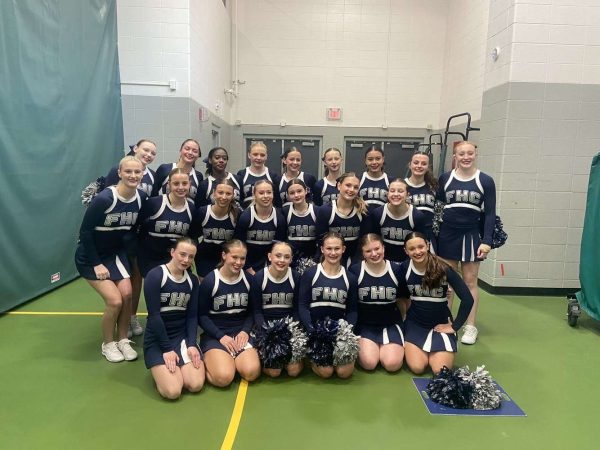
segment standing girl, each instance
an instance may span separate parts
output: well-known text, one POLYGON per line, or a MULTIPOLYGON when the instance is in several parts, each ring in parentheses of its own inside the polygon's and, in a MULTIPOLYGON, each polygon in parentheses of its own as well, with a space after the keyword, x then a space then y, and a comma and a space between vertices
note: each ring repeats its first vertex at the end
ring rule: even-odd
MULTIPOLYGON (((244 169, 238 171, 237 176, 241 182, 242 188, 241 197, 242 195, 242 208, 249 207, 253 199, 253 187, 256 182, 260 180, 268 180, 274 186, 279 186, 279 175, 273 173, 266 167, 267 155, 267 148, 263 141, 257 141, 252 143, 248 152, 248 158, 250 161, 250 165, 244 169)), ((279 195, 274 200, 275 205, 281 206, 279 195)))
POLYGON ((223 244, 222 260, 218 267, 206 276, 200 285, 199 296, 199 324, 205 331, 201 339, 201 347, 204 357, 208 381, 216 387, 225 387, 229 385, 237 372, 248 382, 254 381, 260 374, 260 362, 256 351, 249 342, 249 335, 253 322, 250 300, 250 276, 244 273, 243 268, 247 253, 246 245, 242 242, 234 239, 223 244))
POLYGON ((349 269, 357 276, 358 290, 358 317, 357 332, 360 336, 358 361, 361 367, 367 370, 374 370, 379 362, 387 372, 395 372, 401 369, 404 355, 404 336, 402 330, 402 316, 397 304, 401 291, 400 286, 404 287, 403 280, 399 279, 398 265, 384 258, 384 246, 381 238, 377 234, 369 233, 361 238, 360 244, 364 260, 349 269))
POLYGON ((282 205, 285 206, 291 203, 291 199, 288 198, 287 191, 290 181, 296 179, 300 180, 305 184, 307 193, 306 193, 308 202, 312 200, 312 194, 316 181, 315 177, 312 175, 301 171, 302 155, 300 151, 295 147, 291 147, 284 152, 281 156, 283 168, 284 171, 279 184, 279 193, 282 205))
MULTIPOLYGON (((328 232, 323 239, 321 247, 322 259, 321 263, 306 270, 301 278, 299 294, 299 317, 306 330, 310 333, 318 326, 318 322, 330 319, 337 322, 341 319, 346 320, 350 325, 355 326, 357 319, 357 282, 354 275, 346 271, 341 262, 344 251, 344 239, 340 234, 333 232, 328 232)), ((312 367, 313 372, 323 378, 329 378, 335 373, 341 378, 349 378, 354 372, 354 362, 347 363, 342 365, 318 365, 313 362, 312 367)))
POLYGON ((226 170, 228 162, 228 153, 226 149, 222 147, 215 147, 210 150, 205 160, 207 169, 206 172, 206 177, 200 184, 195 202, 197 207, 207 205, 211 203, 211 196, 215 190, 216 182, 223 179, 228 179, 232 181, 234 185, 234 200, 239 203, 240 202, 241 184, 235 175, 226 170))
POLYGON ((283 216, 285 217, 287 226, 287 239, 293 250, 293 257, 292 266, 295 267, 301 259, 313 259, 318 249, 317 245, 316 222, 317 212, 313 204, 307 202, 307 188, 303 181, 299 179, 292 179, 288 185, 287 190, 287 196, 291 203, 283 208, 283 216))
POLYGON ((415 207, 425 215, 425 228, 422 230, 431 242, 433 236, 432 227, 438 182, 431 171, 429 153, 421 151, 417 151, 412 156, 408 166, 411 176, 405 179, 408 189, 408 195, 407 202, 415 207))
POLYGON ((389 184, 389 180, 387 174, 383 172, 385 162, 384 153, 379 147, 373 145, 366 150, 365 155, 365 163, 367 171, 363 172, 360 182, 359 193, 360 197, 365 201, 370 212, 376 208, 384 205, 387 199, 387 195, 389 184))
POLYGON ((429 244, 424 234, 416 232, 408 235, 405 241, 405 248, 409 258, 400 265, 400 276, 405 280, 408 291, 404 294, 410 301, 405 320, 405 356, 406 362, 413 373, 420 374, 430 367, 435 375, 445 366, 451 369, 454 359, 454 354, 457 350, 457 339, 456 334, 467 318, 473 306, 473 299, 467 287, 459 275, 442 260, 429 252, 429 244), (461 302, 457 316, 454 320, 448 306, 447 295, 449 285, 459 295, 461 302))
POLYGON ((413 231, 424 231, 426 227, 426 219, 423 213, 411 205, 406 203, 407 193, 407 184, 402 179, 395 179, 390 183, 387 197, 387 203, 381 207, 379 207, 372 212, 372 231, 382 237, 385 248, 386 257, 392 261, 400 263, 407 258, 404 248, 404 237, 413 231))
MULTIPOLYGON (((142 139, 134 146, 133 146, 127 156, 134 156, 141 161, 144 167, 143 175, 140 183, 137 188, 141 190, 148 196, 151 196, 155 178, 155 172, 148 167, 155 160, 157 152, 156 145, 153 141, 146 139, 142 139)), ((105 185, 108 186, 115 185, 119 182, 118 171, 118 167, 113 167, 106 176, 105 185)))
POLYGON ((461 141, 454 148, 454 158, 457 168, 444 174, 439 179, 438 199, 445 203, 442 222, 437 240, 436 254, 448 262, 456 270, 460 261, 462 275, 474 300, 474 305, 469 315, 461 341, 465 344, 475 344, 478 334, 475 324, 479 298, 477 281, 480 261, 486 258, 491 248, 496 212, 496 195, 495 184, 492 178, 476 168, 477 146, 467 141, 461 141), (479 231, 483 230, 481 237, 479 231))
POLYGON ((313 192, 313 200, 315 205, 320 206, 328 204, 337 199, 339 193, 337 187, 337 179, 342 175, 342 156, 340 150, 332 147, 326 150, 322 158, 325 168, 324 173, 324 177, 316 182, 313 192))
POLYGON ((152 196, 156 196, 160 193, 168 193, 168 175, 173 169, 178 168, 182 169, 190 178, 190 186, 189 197, 193 200, 195 199, 199 185, 203 178, 202 174, 194 168, 197 160, 201 155, 200 145, 195 139, 187 139, 182 144, 180 148, 180 157, 177 163, 169 163, 160 165, 156 172, 156 181, 153 189, 152 196))
POLYGON ((138 214, 147 195, 137 189, 143 173, 143 164, 134 156, 126 156, 119 163, 118 173, 120 180, 116 186, 110 186, 95 197, 86 211, 80 228, 79 241, 75 256, 75 262, 78 272, 101 296, 105 304, 105 308, 102 319, 103 342, 101 347, 102 353, 110 363, 137 359, 137 353, 131 346, 127 337, 131 312, 131 284, 129 278, 129 265, 126 254, 125 244, 127 236, 131 234, 137 222, 138 214), (117 339, 115 342, 115 326, 117 339))
POLYGON ((269 180, 261 179, 256 182, 253 187, 253 203, 241 214, 234 234, 235 238, 245 242, 248 247, 248 255, 245 268, 252 274, 264 267, 267 261, 267 253, 274 240, 284 241, 286 237, 286 227, 285 220, 280 210, 273 206, 274 186, 269 180))
POLYGON ((178 399, 184 387, 191 392, 197 392, 202 389, 205 378, 205 370, 197 344, 198 314, 198 279, 188 271, 193 262, 196 248, 192 240, 186 237, 178 239, 171 251, 171 261, 150 270, 145 279, 144 292, 148 313, 147 329, 144 337, 144 359, 146 368, 150 369, 158 391, 165 398, 173 400, 178 399))

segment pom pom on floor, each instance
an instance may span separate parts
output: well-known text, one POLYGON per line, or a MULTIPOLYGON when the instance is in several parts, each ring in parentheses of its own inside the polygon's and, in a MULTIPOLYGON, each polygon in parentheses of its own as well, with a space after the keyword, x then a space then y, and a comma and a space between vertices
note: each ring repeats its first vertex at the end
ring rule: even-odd
POLYGON ((266 322, 255 332, 255 344, 263 367, 271 369, 281 369, 286 365, 292 356, 292 346, 291 342, 292 334, 284 318, 266 322))
POLYGON ((289 317, 285 319, 289 330, 291 335, 290 341, 291 347, 291 356, 290 360, 288 364, 296 363, 303 360, 306 356, 308 343, 308 336, 301 327, 298 321, 295 321, 289 317))
POLYGON ((339 366, 354 363, 357 358, 359 349, 359 336, 356 336, 353 331, 353 326, 343 319, 338 320, 338 329, 333 354, 333 362, 334 366, 339 366))
POLYGON ((308 342, 308 351, 307 353, 310 359, 315 365, 324 367, 333 366, 333 354, 338 328, 338 322, 330 319, 326 319, 317 321, 312 331, 310 332, 308 342))

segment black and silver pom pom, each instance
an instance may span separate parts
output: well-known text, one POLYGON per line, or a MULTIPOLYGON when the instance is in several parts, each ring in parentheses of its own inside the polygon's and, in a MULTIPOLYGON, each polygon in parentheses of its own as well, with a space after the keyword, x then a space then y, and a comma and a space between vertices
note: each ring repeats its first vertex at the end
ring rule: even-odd
POLYGON ((291 357, 288 364, 296 363, 304 359, 307 352, 308 340, 308 336, 301 327, 298 321, 295 321, 289 317, 285 319, 285 320, 291 335, 290 341, 291 347, 291 357))
POLYGON ((288 325, 284 319, 279 319, 264 323, 255 333, 255 344, 263 367, 274 369, 282 369, 288 362, 292 355, 292 346, 290 342, 292 337, 288 325))
POLYGON ((312 331, 310 332, 308 342, 308 351, 307 353, 311 361, 318 366, 333 366, 333 354, 338 328, 338 322, 328 319, 317 321, 312 331))
POLYGON ((508 234, 504 231, 502 222, 499 216, 496 216, 495 219, 494 228, 492 238, 492 243, 491 248, 498 248, 504 245, 508 238, 508 234))
POLYGON ((333 352, 333 362, 334 366, 339 366, 355 362, 358 355, 359 347, 358 342, 360 338, 353 333, 353 326, 343 319, 338 320, 338 328, 335 345, 333 352))
POLYGON ((295 269, 298 273, 300 275, 301 275, 307 270, 311 267, 317 265, 316 260, 315 262, 312 258, 304 257, 305 258, 300 258, 297 263, 295 269))
POLYGON ((434 206, 434 213, 432 225, 433 234, 437 236, 439 235, 441 223, 443 222, 443 212, 445 204, 443 202, 436 200, 434 206))
POLYGON ((82 205, 87 207, 91 202, 93 198, 105 188, 105 178, 101 176, 84 188, 82 192, 81 197, 82 205))
MULTIPOLYGON (((475 371, 470 373, 470 384, 474 387, 471 399, 471 408, 478 410, 485 410, 498 409, 501 404, 501 394, 494 383, 489 373, 485 368, 485 366, 479 366, 475 371)), ((467 372, 468 370, 468 366, 466 366, 467 372)))

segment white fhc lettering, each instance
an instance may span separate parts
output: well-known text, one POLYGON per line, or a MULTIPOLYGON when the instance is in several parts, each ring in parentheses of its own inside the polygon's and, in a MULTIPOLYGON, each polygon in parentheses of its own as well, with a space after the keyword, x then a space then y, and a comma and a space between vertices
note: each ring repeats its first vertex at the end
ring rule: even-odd
POLYGON ((413 295, 420 297, 426 297, 441 298, 445 296, 444 291, 444 287, 442 286, 432 289, 425 288, 420 284, 418 285, 408 285, 409 292, 413 295))
POLYGON ((190 298, 190 294, 183 292, 173 292, 169 293, 161 293, 161 303, 166 304, 171 307, 179 307, 186 308, 190 298))
POLYGON ((363 287, 359 288, 358 293, 360 301, 371 300, 373 301, 384 300, 392 302, 396 300, 397 297, 396 288, 391 287, 375 286, 368 287, 363 287))
POLYGON ((248 293, 230 293, 214 297, 213 302, 213 311, 219 311, 220 307, 224 305, 228 308, 237 307, 246 307, 248 304, 248 293))
POLYGON ((292 225, 288 227, 288 235, 290 238, 297 237, 314 237, 316 232, 314 225, 292 225))
POLYGON ((383 239, 387 239, 397 241, 404 241, 407 235, 413 231, 411 230, 406 230, 402 228, 394 227, 381 227, 381 235, 383 239))
POLYGON ((251 230, 247 232, 247 240, 261 241, 268 242, 273 240, 275 236, 275 231, 265 230, 251 230))
POLYGON ((233 236, 234 231, 226 229, 220 228, 203 228, 203 234, 204 238, 214 240, 222 240, 220 241, 230 240, 233 236))
POLYGON ((189 224, 184 222, 178 221, 169 220, 169 221, 165 220, 155 221, 155 232, 160 233, 166 230, 168 234, 169 233, 184 235, 187 235, 189 230, 189 224))
POLYGON ((263 305, 279 305, 292 306, 294 297, 293 293, 285 293, 282 292, 278 293, 262 294, 263 305))
POLYGON ((119 213, 111 213, 106 215, 104 223, 104 226, 110 226, 116 224, 122 226, 133 225, 137 222, 138 212, 121 212, 119 213))
POLYGON ((446 192, 446 200, 448 204, 454 198, 457 202, 474 204, 475 205, 479 205, 481 200, 481 194, 475 191, 463 190, 455 190, 446 192))

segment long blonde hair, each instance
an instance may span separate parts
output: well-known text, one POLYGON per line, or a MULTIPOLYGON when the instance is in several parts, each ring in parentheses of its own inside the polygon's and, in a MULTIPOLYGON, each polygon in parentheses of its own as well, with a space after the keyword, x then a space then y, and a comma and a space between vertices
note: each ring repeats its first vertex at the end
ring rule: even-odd
MULTIPOLYGON (((368 209, 366 203, 358 193, 354 199, 353 198, 352 206, 357 210, 359 214, 363 215, 363 216, 367 214, 368 209)), ((338 185, 342 183, 346 178, 353 177, 359 180, 361 179, 353 172, 346 172, 339 177, 336 181, 338 185)))

